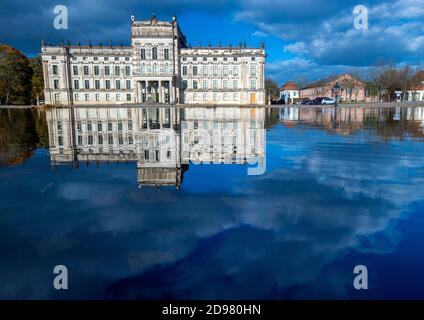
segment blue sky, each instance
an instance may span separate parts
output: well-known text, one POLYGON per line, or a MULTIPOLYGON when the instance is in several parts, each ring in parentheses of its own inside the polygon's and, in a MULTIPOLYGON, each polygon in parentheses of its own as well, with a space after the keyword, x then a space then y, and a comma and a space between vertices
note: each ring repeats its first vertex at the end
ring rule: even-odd
POLYGON ((156 0, 135 1, 81 0, 68 1, 40 0, 29 5, 25 0, 1 0, 0 17, 0 41, 16 47, 29 55, 38 54, 41 39, 54 43, 60 40, 85 43, 90 40, 94 43, 107 43, 111 40, 116 44, 129 44, 130 22, 130 15, 134 14, 139 20, 149 18, 153 12, 161 19, 169 20, 173 14, 177 15, 179 22, 191 45, 224 44, 238 45, 241 40, 252 46, 259 46, 261 41, 265 42, 268 55, 267 62, 267 76, 272 78, 280 84, 290 79, 296 80, 303 77, 313 80, 344 71, 364 72, 368 67, 382 61, 390 62, 399 66, 408 64, 420 69, 424 64, 424 0, 367 1, 351 0, 344 1, 284 0, 236 0, 232 1, 156 0), (56 30, 53 26, 53 7, 58 4, 67 5, 69 12, 69 30, 56 30), (369 30, 354 30, 353 25, 353 8, 357 5, 365 5, 369 13, 369 30))

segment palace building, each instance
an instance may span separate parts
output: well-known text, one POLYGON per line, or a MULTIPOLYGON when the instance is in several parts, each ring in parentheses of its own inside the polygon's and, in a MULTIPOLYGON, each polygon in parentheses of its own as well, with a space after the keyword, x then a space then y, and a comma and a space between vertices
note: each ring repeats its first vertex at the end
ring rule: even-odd
POLYGON ((43 65, 46 104, 69 105, 128 104, 199 104, 216 105, 220 104, 237 105, 251 104, 256 105, 265 104, 265 50, 263 44, 258 48, 250 48, 245 45, 223 47, 223 46, 190 47, 187 43, 186 38, 178 24, 177 19, 174 15, 171 21, 160 21, 153 15, 148 21, 137 21, 131 16, 131 46, 93 45, 67 45, 53 46, 42 43, 41 53, 43 65))

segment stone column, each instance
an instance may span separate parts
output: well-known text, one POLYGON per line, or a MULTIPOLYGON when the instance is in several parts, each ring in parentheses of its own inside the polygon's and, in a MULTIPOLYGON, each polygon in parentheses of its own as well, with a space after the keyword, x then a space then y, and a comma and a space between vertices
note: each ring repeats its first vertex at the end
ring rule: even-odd
POLYGON ((170 102, 171 104, 175 103, 175 90, 173 81, 171 79, 170 84, 170 92, 169 96, 170 98, 170 102))

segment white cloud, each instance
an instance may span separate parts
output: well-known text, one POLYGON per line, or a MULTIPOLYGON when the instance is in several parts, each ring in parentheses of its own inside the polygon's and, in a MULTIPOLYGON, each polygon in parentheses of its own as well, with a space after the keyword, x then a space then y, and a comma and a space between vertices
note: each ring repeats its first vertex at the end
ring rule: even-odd
POLYGON ((252 36, 257 37, 268 37, 270 36, 266 33, 261 31, 256 31, 252 33, 252 36))

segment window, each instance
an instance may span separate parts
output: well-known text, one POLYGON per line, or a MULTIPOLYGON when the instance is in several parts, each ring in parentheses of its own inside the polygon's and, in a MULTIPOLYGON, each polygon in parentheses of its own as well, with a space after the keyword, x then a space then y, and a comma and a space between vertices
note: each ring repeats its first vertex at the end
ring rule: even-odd
POLYGON ((94 75, 99 75, 99 66, 94 66, 94 75))
POLYGON ((54 89, 59 89, 59 80, 55 79, 54 82, 54 89))
POLYGON ((121 131, 122 131, 123 127, 122 122, 118 122, 118 130, 121 131))
POLYGON ((198 84, 196 80, 193 80, 193 89, 198 89, 198 84))
POLYGON ((250 75, 252 76, 256 76, 256 67, 255 66, 251 66, 250 71, 250 75))
POLYGON ((203 96, 203 101, 207 101, 207 93, 204 93, 203 96))
POLYGON ((223 76, 228 76, 228 66, 224 66, 223 69, 223 76))
POLYGON ((251 89, 256 89, 256 80, 251 80, 250 85, 251 89))
POLYGON ((129 90, 131 89, 131 81, 130 80, 126 80, 126 89, 129 90))
POLYGON ((92 131, 92 123, 93 122, 89 121, 87 123, 87 131, 92 131))
POLYGON ((223 97, 224 101, 228 101, 229 100, 228 93, 224 93, 223 97))
POLYGON ((95 89, 98 90, 100 89, 100 80, 95 80, 95 89))
POLYGON ((131 131, 133 130, 133 125, 131 120, 129 120, 128 123, 128 130, 131 131))
POLYGON ((218 76, 218 66, 214 66, 213 69, 213 74, 214 76, 218 76))
POLYGON ((78 75, 78 66, 73 66, 73 75, 78 75))
POLYGON ((218 80, 213 80, 213 89, 216 90, 218 89, 218 80))
POLYGON ((233 80, 233 89, 238 89, 238 80, 233 80))
POLYGON ((89 94, 85 94, 85 101, 89 101, 89 94))
POLYGON ((217 93, 213 93, 213 100, 216 101, 218 100, 218 94, 217 93))
POLYGON ((130 135, 128 137, 128 142, 131 146, 133 143, 133 137, 134 136, 130 135))
POLYGON ((208 89, 208 80, 203 80, 203 89, 208 89))
POLYGON ((98 137, 98 143, 99 145, 103 145, 103 135, 99 134, 98 137))
POLYGON ((208 73, 208 69, 207 66, 203 66, 203 74, 205 77, 208 73))
POLYGON ((185 90, 188 86, 187 80, 183 80, 183 87, 185 90))
POLYGON ((113 134, 108 134, 108 144, 111 145, 113 144, 113 134))
POLYGON ((62 146, 63 144, 63 137, 62 136, 58 136, 58 142, 59 146, 62 146))
POLYGON ((53 75, 58 75, 58 66, 57 65, 53 65, 53 71, 52 69, 53 75))
POLYGON ((115 61, 119 61, 119 57, 115 57, 114 59, 115 61))
POLYGON ((106 95, 106 101, 110 101, 110 95, 108 92, 106 95))
POLYGON ((109 76, 110 74, 110 67, 109 66, 105 66, 104 72, 105 70, 105 75, 109 76))
POLYGON ((109 90, 110 88, 110 80, 105 80, 105 88, 109 90))
POLYGON ((233 101, 237 101, 238 99, 238 95, 239 94, 235 93, 233 95, 233 101))
POLYGON ((215 57, 214 56, 213 61, 217 61, 217 58, 215 57))
POLYGON ((233 59, 234 62, 237 62, 238 60, 237 56, 236 58, 235 56, 233 59))
POLYGON ((97 125, 97 129, 100 133, 102 130, 102 122, 98 122, 97 125))
POLYGON ((125 75, 128 76, 130 75, 130 66, 125 66, 125 75))
POLYGON ((228 80, 223 80, 223 89, 228 90, 228 80))
POLYGON ((141 60, 145 60, 146 58, 146 53, 145 49, 141 49, 140 52, 140 54, 141 60))
POLYGON ((234 76, 238 76, 238 68, 239 67, 235 66, 233 68, 233 74, 234 76))
POLYGON ((74 97, 74 101, 79 101, 79 94, 75 94, 74 97))
POLYGON ((164 58, 165 60, 169 60, 169 49, 164 49, 164 58))
POLYGON ((120 94, 116 94, 116 101, 120 101, 121 99, 121 98, 120 94))
POLYGON ((182 75, 187 75, 187 66, 183 66, 182 69, 182 75))
POLYGON ((84 87, 85 89, 89 89, 90 88, 89 81, 90 80, 84 80, 84 87))
POLYGON ((84 75, 88 75, 89 74, 89 70, 88 66, 83 66, 83 73, 84 75))
POLYGON ((165 75, 169 74, 169 67, 167 63, 164 68, 164 73, 165 75))
POLYGON ((88 137, 88 145, 93 145, 93 137, 94 136, 90 135, 88 137))
POLYGON ((115 70, 114 74, 115 72, 115 76, 119 76, 120 74, 120 67, 119 66, 115 66, 114 70, 115 70))
POLYGON ((129 57, 125 57, 125 61, 129 61, 129 57))
POLYGON ((131 101, 131 94, 127 94, 126 96, 126 100, 129 101, 131 101))
POLYGON ((197 76, 198 72, 198 70, 197 66, 193 66, 193 76, 197 76))
POLYGON ((158 68, 156 64, 153 66, 153 73, 154 75, 158 74, 158 68))
POLYGON ((79 81, 78 80, 74 80, 74 89, 78 90, 79 88, 79 81))
POLYGON ((112 131, 113 127, 113 126, 112 122, 108 122, 108 131, 112 131))
POLYGON ((120 80, 116 80, 115 83, 115 89, 120 90, 121 89, 121 85, 120 80))
POLYGON ((255 57, 251 57, 251 60, 254 61, 255 61, 255 57))
POLYGON ((152 58, 153 60, 157 60, 157 47, 153 47, 152 50, 152 58))
POLYGON ((96 101, 100 101, 100 94, 96 93, 95 95, 95 99, 96 101))
POLYGON ((80 134, 78 137, 78 145, 82 145, 83 143, 83 138, 80 134))

